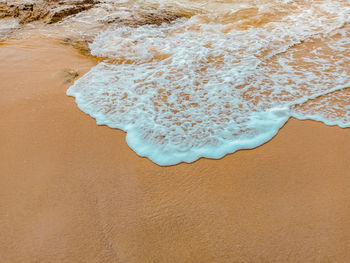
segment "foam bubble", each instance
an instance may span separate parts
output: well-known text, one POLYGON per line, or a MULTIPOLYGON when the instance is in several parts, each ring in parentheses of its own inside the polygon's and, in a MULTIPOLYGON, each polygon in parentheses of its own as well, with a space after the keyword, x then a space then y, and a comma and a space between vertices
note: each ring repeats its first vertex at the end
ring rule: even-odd
POLYGON ((347 51, 347 36, 348 28, 344 24, 350 15, 349 8, 342 1, 330 3, 323 1, 306 1, 302 3, 293 0, 294 7, 290 9, 291 3, 283 7, 285 14, 280 20, 248 27, 245 31, 236 26, 243 21, 241 16, 225 25, 210 16, 203 18, 203 14, 187 19, 181 19, 169 24, 128 27, 117 26, 101 33, 90 46, 93 55, 110 58, 95 67, 68 89, 67 94, 75 97, 79 108, 96 119, 98 123, 127 131, 127 142, 132 149, 141 156, 145 156, 160 165, 170 165, 182 162, 192 162, 201 157, 220 158, 226 154, 241 149, 253 148, 271 139, 291 116, 298 116, 293 106, 343 88, 350 84, 347 51))

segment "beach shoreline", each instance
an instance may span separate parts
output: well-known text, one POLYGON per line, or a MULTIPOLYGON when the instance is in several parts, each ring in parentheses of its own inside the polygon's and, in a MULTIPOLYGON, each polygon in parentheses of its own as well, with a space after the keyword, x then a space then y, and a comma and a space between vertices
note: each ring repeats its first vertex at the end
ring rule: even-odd
POLYGON ((171 167, 160 167, 146 158, 139 157, 126 145, 124 132, 95 124, 95 120, 80 111, 72 98, 66 96, 66 90, 77 78, 85 74, 98 62, 94 59, 83 55, 71 46, 61 44, 59 40, 39 38, 5 40, 0 47, 1 107, 0 188, 0 261, 7 262, 258 262, 350 262, 350 193, 349 184, 350 128, 331 127, 312 121, 301 121, 291 118, 272 140, 255 149, 238 151, 219 160, 201 159, 191 164, 182 163, 171 167))

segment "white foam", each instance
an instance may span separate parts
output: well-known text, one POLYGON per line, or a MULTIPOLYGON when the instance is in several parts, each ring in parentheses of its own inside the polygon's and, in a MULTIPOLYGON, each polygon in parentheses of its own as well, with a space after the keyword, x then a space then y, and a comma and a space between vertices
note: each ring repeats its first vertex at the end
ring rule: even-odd
POLYGON ((170 24, 164 24, 160 26, 148 25, 135 28, 117 26, 101 33, 90 46, 93 55, 111 58, 119 63, 113 64, 106 61, 98 65, 69 88, 67 94, 75 97, 79 108, 96 119, 98 124, 103 124, 127 131, 127 142, 132 149, 141 156, 145 156, 160 165, 170 165, 182 162, 192 162, 201 157, 220 158, 226 154, 241 149, 253 148, 271 139, 291 116, 298 116, 293 106, 342 88, 350 83, 346 52, 347 27, 342 27, 349 17, 349 8, 340 1, 329 3, 325 1, 306 1, 308 5, 292 2, 297 7, 279 22, 272 22, 260 27, 252 27, 246 30, 233 30, 223 33, 225 25, 212 22, 202 24, 200 15, 187 20, 182 19, 170 24), (312 41, 322 41, 326 43, 319 49, 313 49, 312 41))
MULTIPOLYGON (((294 108, 292 113, 293 117, 303 120, 310 119, 317 121, 319 121, 331 126, 336 125, 343 128, 350 128, 350 89, 348 88, 346 89, 341 89, 307 101, 304 104, 298 105, 294 108)), ((350 81, 347 86, 350 87, 350 81)))

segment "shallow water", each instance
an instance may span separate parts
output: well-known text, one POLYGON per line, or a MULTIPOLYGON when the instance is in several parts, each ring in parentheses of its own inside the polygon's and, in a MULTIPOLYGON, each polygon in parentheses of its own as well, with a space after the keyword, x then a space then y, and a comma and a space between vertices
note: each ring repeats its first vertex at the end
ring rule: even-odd
POLYGON ((271 139, 291 116, 301 119, 314 119, 330 125, 350 127, 349 91, 350 83, 350 2, 345 1, 183 1, 106 1, 95 8, 65 20, 55 27, 93 40, 89 46, 92 54, 106 59, 76 82, 66 93, 75 97, 80 109, 94 117, 98 123, 127 131, 127 143, 139 156, 145 156, 160 165, 170 165, 182 162, 192 162, 201 157, 218 158, 241 149, 254 148, 271 139), (152 24, 152 17, 161 16, 167 13, 175 14, 178 18, 168 23, 152 24))

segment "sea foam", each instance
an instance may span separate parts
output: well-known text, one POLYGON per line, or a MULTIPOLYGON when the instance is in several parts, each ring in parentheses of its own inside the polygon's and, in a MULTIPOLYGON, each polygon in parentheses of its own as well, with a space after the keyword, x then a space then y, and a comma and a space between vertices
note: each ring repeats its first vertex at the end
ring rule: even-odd
POLYGON ((258 26, 251 26, 243 30, 238 26, 241 21, 220 22, 217 17, 196 15, 188 19, 183 18, 169 24, 155 25, 145 25, 137 27, 115 26, 99 34, 90 46, 92 55, 108 58, 77 81, 66 93, 75 97, 80 109, 95 118, 98 124, 124 130, 127 134, 127 143, 139 156, 145 156, 160 165, 170 165, 182 162, 192 162, 201 157, 218 158, 241 149, 254 148, 271 139, 291 116, 319 120, 345 127, 349 126, 349 108, 343 108, 344 114, 330 102, 335 95, 345 102, 349 99, 344 88, 350 86, 349 55, 349 28, 346 23, 350 15, 349 6, 340 1, 329 3, 325 1, 290 1, 277 7, 285 13, 278 22, 270 21, 258 26), (323 105, 327 102, 341 116, 336 120, 332 119, 331 108, 308 105, 309 101, 323 105))

